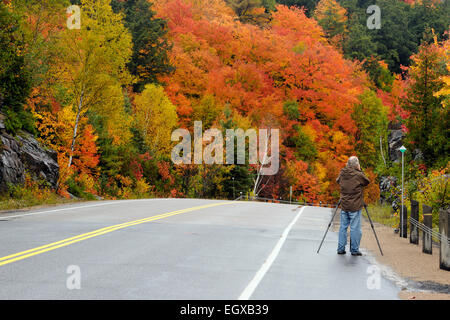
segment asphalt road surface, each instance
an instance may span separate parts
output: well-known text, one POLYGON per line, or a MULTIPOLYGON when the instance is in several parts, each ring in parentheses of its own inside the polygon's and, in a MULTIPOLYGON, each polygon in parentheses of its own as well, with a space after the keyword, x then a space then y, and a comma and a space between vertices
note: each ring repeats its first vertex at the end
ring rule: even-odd
POLYGON ((337 234, 330 230, 319 254, 316 252, 331 216, 331 209, 278 204, 187 199, 151 199, 137 200, 93 202, 56 207, 26 212, 0 214, 0 299, 304 299, 397 299, 398 289, 393 283, 377 275, 376 271, 367 258, 336 254, 337 234))

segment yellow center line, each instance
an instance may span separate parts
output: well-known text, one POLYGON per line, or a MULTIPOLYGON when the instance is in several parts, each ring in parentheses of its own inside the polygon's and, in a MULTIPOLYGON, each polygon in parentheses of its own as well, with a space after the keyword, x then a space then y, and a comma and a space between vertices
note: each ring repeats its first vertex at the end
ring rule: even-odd
MULTIPOLYGON (((131 223, 142 221, 144 222, 149 219, 148 217, 143 219, 142 219, 124 223, 98 229, 87 233, 82 234, 69 238, 38 247, 17 253, 13 254, 0 258, 0 262, 1 261, 17 256, 34 251, 35 251, 53 246, 64 242, 94 234, 101 232, 101 231, 113 229, 120 226, 125 226, 131 223)), ((165 213, 167 214, 162 214, 152 217, 163 217, 169 213, 165 213)))
MULTIPOLYGON (((201 208, 212 206, 212 205, 205 205, 207 206, 202 206, 184 209, 149 217, 137 220, 127 222, 99 229, 86 233, 69 238, 31 249, 17 253, 13 254, 0 258, 0 262, 1 261, 30 252, 35 251, 53 246, 64 242, 94 234, 101 232, 105 230, 114 229, 121 226, 125 226, 139 222, 146 222, 150 219, 153 219, 158 217, 162 218, 167 215, 171 215, 175 214, 182 213, 194 210, 203 209, 201 208)), ((213 204, 218 205, 220 204, 213 204)))
POLYGON ((46 252, 88 239, 121 229, 139 224, 162 219, 179 214, 212 207, 234 203, 232 202, 222 202, 213 204, 198 206, 190 208, 178 210, 141 219, 127 222, 107 227, 102 228, 86 233, 58 241, 31 249, 23 251, 0 258, 0 266, 1 266, 46 252))

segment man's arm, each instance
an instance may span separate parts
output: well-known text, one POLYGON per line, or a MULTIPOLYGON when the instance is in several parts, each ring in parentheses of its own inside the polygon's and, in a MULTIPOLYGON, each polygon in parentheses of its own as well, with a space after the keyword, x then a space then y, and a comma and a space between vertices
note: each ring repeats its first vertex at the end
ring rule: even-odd
POLYGON ((361 185, 363 186, 367 186, 370 182, 370 181, 361 170, 360 174, 361 180, 361 185))

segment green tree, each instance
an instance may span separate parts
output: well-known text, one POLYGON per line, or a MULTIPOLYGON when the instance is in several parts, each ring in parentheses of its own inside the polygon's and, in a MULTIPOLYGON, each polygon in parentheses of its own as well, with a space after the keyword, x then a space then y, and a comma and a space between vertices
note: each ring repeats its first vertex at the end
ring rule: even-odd
MULTIPOLYGON (((450 18, 450 1, 445 1, 423 0, 421 1, 416 1, 411 9, 408 28, 410 29, 417 47, 419 46, 425 32, 430 29, 433 29, 439 40, 443 40, 445 31, 448 31, 450 18)), ((413 51, 417 53, 417 50, 413 51)))
POLYGON ((355 136, 356 144, 355 149, 362 163, 367 167, 375 168, 380 160, 379 146, 380 140, 384 140, 385 133, 387 129, 387 114, 386 109, 380 100, 373 91, 367 90, 359 97, 360 103, 355 108, 352 117, 358 129, 356 137, 355 136))
POLYGON ((238 17, 241 22, 246 23, 251 23, 257 25, 261 27, 266 25, 270 20, 270 15, 269 11, 274 10, 275 6, 275 2, 272 0, 225 0, 228 5, 232 8, 238 17), (257 11, 258 8, 264 8, 264 12, 257 11))
POLYGON ((299 8, 305 8, 306 12, 304 13, 309 17, 311 17, 315 9, 318 2, 318 0, 278 0, 277 3, 285 5, 290 7, 291 6, 295 6, 299 8))
POLYGON ((67 17, 66 14, 66 8, 70 5, 70 1, 66 0, 16 0, 12 2, 12 9, 21 17, 20 22, 20 27, 24 32, 24 38, 26 45, 24 52, 24 56, 27 68, 31 75, 33 89, 38 86, 48 86, 54 80, 52 76, 49 72, 51 64, 54 63, 53 58, 57 50, 56 43, 58 34, 61 30, 61 26, 65 26, 67 17))
POLYGON ((261 5, 265 8, 267 12, 275 10, 276 5, 276 1, 274 0, 261 0, 261 5))
POLYGON ((243 165, 232 165, 231 171, 225 173, 225 178, 223 183, 224 185, 224 191, 228 198, 232 199, 233 197, 236 198, 240 196, 240 191, 244 196, 249 191, 250 191, 253 185, 253 181, 251 175, 249 175, 248 168, 243 165))
POLYGON ((309 163, 313 163, 316 159, 318 153, 315 145, 311 138, 305 133, 302 127, 298 127, 297 130, 296 135, 291 138, 295 147, 295 154, 298 159, 309 163))
POLYGON ((401 65, 409 65, 409 58, 415 51, 418 45, 415 41, 412 31, 409 27, 410 25, 409 21, 411 6, 401 1, 393 0, 379 0, 375 3, 380 6, 381 12, 381 28, 373 30, 373 41, 377 43, 377 53, 381 60, 385 61, 389 66, 390 70, 396 73, 401 73, 401 65))
POLYGON ((138 81, 134 85, 134 90, 141 93, 147 83, 158 83, 157 77, 160 75, 168 74, 175 69, 171 65, 167 54, 171 47, 167 37, 167 24, 165 20, 155 17, 155 12, 151 10, 152 4, 147 0, 130 0, 126 1, 112 0, 111 4, 114 12, 122 12, 125 16, 125 26, 130 30, 133 41, 133 53, 130 61, 127 66, 131 74, 138 77, 138 81))
POLYGON ((318 3, 313 15, 323 29, 326 35, 331 41, 333 43, 337 43, 343 40, 347 32, 347 28, 346 24, 347 22, 346 9, 340 6, 336 1, 332 0, 320 0, 318 3))
POLYGON ((361 61, 363 61, 369 57, 374 56, 378 56, 377 49, 377 44, 374 42, 369 30, 358 14, 351 14, 348 23, 348 35, 345 40, 343 44, 343 49, 345 57, 351 59, 355 59, 361 61))
POLYGON ((298 120, 300 116, 298 102, 294 100, 287 100, 289 101, 285 101, 283 105, 283 110, 284 114, 288 117, 289 120, 298 120))
POLYGON ((364 61, 363 65, 376 87, 386 92, 390 92, 395 78, 393 74, 389 70, 385 64, 379 61, 374 57, 370 57, 364 61))
POLYGON ((411 149, 418 148, 423 152, 426 164, 429 166, 445 166, 448 159, 450 148, 450 138, 449 113, 448 108, 443 108, 442 105, 443 96, 435 96, 434 93, 440 90, 444 86, 443 76, 448 75, 448 71, 446 65, 448 57, 443 53, 443 48, 434 43, 429 44, 425 41, 418 50, 420 51, 411 58, 413 62, 409 71, 409 76, 411 80, 411 84, 409 88, 407 101, 404 108, 411 113, 406 122, 409 132, 407 139, 409 141, 411 149))
POLYGON ((450 18, 450 6, 448 1, 437 1, 431 0, 415 1, 413 5, 403 1, 393 0, 379 0, 375 1, 369 0, 340 0, 339 2, 347 11, 349 19, 348 24, 348 35, 343 46, 345 56, 362 61, 373 56, 388 63, 390 72, 401 73, 401 66, 410 66, 410 56, 417 52, 422 37, 427 28, 433 28, 438 38, 445 38, 444 34, 448 29, 448 22, 450 18), (368 16, 366 10, 369 5, 379 5, 381 12, 381 28, 370 30, 365 26, 368 16))
POLYGON ((218 103, 215 99, 213 95, 208 94, 202 97, 198 102, 198 103, 193 106, 192 124, 193 126, 193 121, 202 121, 203 130, 206 130, 210 128, 220 113, 221 109, 218 103))
MULTIPOLYGON (((231 166, 224 172, 224 191, 228 198, 232 199, 233 193, 233 188, 236 198, 239 196, 239 192, 241 192, 245 195, 247 191, 250 191, 253 186, 254 180, 254 174, 252 174, 252 169, 248 163, 248 157, 249 153, 248 144, 246 144, 246 149, 245 153, 246 157, 246 164, 239 164, 227 165, 226 167, 231 166)), ((228 105, 226 105, 224 111, 225 119, 221 120, 220 123, 222 131, 223 136, 226 137, 226 129, 232 129, 236 130, 238 126, 233 119, 232 115, 232 111, 228 105)), ((234 157, 234 163, 237 163, 237 140, 235 137, 234 142, 234 157)))
POLYGON ((34 133, 34 121, 30 113, 23 108, 31 90, 31 75, 29 71, 26 67, 24 52, 26 44, 24 38, 24 33, 20 26, 20 17, 12 12, 7 6, 0 1, 0 105, 1 111, 6 114, 5 124, 6 128, 9 132, 14 133, 18 130, 23 129, 34 133))

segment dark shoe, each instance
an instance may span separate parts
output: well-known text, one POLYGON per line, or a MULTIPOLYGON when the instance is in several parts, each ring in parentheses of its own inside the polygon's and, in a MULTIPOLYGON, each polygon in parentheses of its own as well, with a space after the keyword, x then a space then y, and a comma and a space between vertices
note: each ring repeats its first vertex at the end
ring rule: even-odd
POLYGON ((351 255, 354 256, 362 256, 362 253, 359 251, 355 252, 352 252, 351 255))
POLYGON ((344 251, 337 251, 337 254, 346 254, 346 253, 345 249, 344 251))

